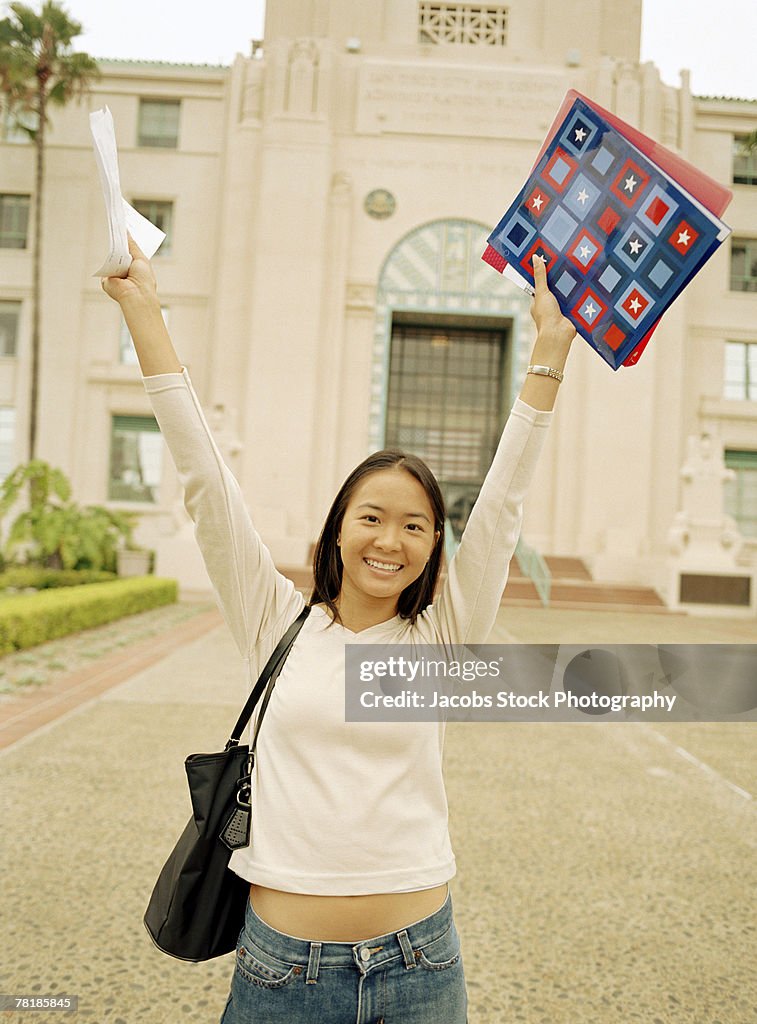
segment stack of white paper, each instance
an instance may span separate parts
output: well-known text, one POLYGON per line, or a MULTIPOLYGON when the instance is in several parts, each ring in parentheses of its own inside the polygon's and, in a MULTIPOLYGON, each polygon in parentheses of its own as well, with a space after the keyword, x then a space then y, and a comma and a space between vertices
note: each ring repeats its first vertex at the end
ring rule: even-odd
POLYGON ((107 106, 90 114, 90 126, 93 137, 96 160, 106 207, 110 244, 108 256, 93 276, 104 277, 109 276, 126 277, 132 260, 128 247, 127 231, 147 258, 151 258, 165 238, 165 233, 155 226, 126 202, 121 193, 116 142, 112 114, 107 106))

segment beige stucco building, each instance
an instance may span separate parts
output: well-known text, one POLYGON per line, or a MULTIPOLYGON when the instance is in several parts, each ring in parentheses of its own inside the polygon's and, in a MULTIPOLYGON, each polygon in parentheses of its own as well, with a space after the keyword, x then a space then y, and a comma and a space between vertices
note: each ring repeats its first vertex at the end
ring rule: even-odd
MULTIPOLYGON (((87 110, 107 104, 115 117, 124 194, 170 235, 154 262, 171 334, 248 499, 256 523, 280 565, 304 565, 331 498, 347 471, 371 449, 400 443, 426 456, 442 481, 456 526, 462 525, 525 369, 533 337, 528 299, 480 260, 486 236, 520 187, 567 88, 576 87, 735 190, 726 218, 734 233, 670 310, 638 365, 613 373, 580 338, 574 343, 551 434, 527 506, 522 537, 543 554, 580 556, 597 579, 650 584, 675 606, 681 571, 739 579, 738 583, 688 593, 698 603, 719 600, 755 612, 757 511, 757 158, 740 155, 739 139, 757 127, 757 101, 692 97, 685 73, 678 89, 663 84, 654 65, 639 63, 640 0, 439 3, 393 0, 268 0, 265 37, 229 68, 110 62, 86 103, 55 113, 47 164, 40 456, 67 470, 80 502, 107 502, 141 511, 140 539, 157 550, 159 572, 175 573, 188 588, 203 584, 176 477, 155 427, 118 309, 104 297, 93 273, 104 257, 108 236, 88 129, 87 110), (725 486, 729 520, 720 521, 720 453, 732 470, 725 486), (694 440, 708 433, 704 456, 694 440)), ((32 149, 7 128, 0 152, 0 451, 3 471, 26 457, 30 335, 32 149)))

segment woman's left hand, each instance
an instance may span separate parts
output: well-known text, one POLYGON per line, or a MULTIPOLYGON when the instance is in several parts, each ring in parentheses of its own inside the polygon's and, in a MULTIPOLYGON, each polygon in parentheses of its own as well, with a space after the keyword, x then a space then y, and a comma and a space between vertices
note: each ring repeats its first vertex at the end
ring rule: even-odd
POLYGON ((535 283, 535 294, 530 313, 537 327, 537 337, 532 355, 532 362, 544 364, 559 370, 563 369, 573 339, 576 333, 575 327, 562 313, 557 301, 548 286, 546 265, 540 257, 534 255, 533 268, 535 283))

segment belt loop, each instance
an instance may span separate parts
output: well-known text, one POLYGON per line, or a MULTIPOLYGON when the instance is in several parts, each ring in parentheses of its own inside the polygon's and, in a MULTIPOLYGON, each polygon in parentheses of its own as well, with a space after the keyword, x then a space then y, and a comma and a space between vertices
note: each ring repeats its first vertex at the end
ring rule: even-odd
POLYGON ((412 947, 408 937, 407 930, 403 930, 395 934, 402 950, 406 968, 408 969, 416 967, 416 963, 412 947))
POLYGON ((311 942, 310 947, 310 952, 306 977, 306 984, 313 984, 317 983, 321 950, 322 946, 321 942, 311 942))

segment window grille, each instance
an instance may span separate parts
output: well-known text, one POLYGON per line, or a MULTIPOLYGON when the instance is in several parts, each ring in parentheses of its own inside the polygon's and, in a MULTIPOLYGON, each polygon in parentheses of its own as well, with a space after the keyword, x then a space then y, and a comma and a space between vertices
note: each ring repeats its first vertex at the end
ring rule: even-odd
POLYGON ((17 341, 21 307, 21 301, 0 301, 0 357, 12 357, 16 355, 17 349, 17 341))
POLYGON ((139 104, 138 147, 177 148, 178 144, 180 109, 180 100, 153 100, 141 99, 139 104))
POLYGON ((733 146, 732 179, 735 184, 752 185, 757 185, 757 146, 748 149, 749 135, 735 135, 733 146))
POLYGON ((439 481, 455 533, 459 537, 495 452, 503 421, 506 338, 505 331, 407 323, 394 321, 392 327, 386 419, 385 444, 414 452, 427 462, 439 481))
POLYGON ((155 417, 125 416, 114 415, 112 419, 110 464, 108 500, 153 503, 157 503, 157 496, 162 474, 163 440, 155 417))
POLYGON ((746 537, 757 537, 757 451, 749 450, 737 450, 725 449, 724 458, 726 467, 735 471, 735 479, 726 482, 725 495, 725 511, 735 519, 742 534, 746 537))
POLYGON ((728 399, 757 401, 757 342, 743 342, 727 341, 725 345, 724 388, 724 397, 728 399))
POLYGON ((752 292, 757 291, 757 238, 733 238, 731 244, 731 259, 730 290, 735 291, 741 291, 752 292))
POLYGON ((445 44, 462 44, 504 46, 507 41, 507 29, 508 9, 504 7, 488 7, 462 3, 446 3, 420 2, 419 7, 419 39, 420 43, 445 44))
POLYGON ((0 248, 8 248, 25 249, 27 245, 30 207, 30 196, 17 194, 0 194, 0 248))
POLYGON ((1 407, 0 412, 0 483, 12 472, 16 464, 15 447, 16 410, 12 407, 1 407))
POLYGON ((173 224, 173 202, 169 201, 134 198, 131 203, 135 209, 153 224, 165 233, 166 237, 153 258, 170 255, 172 246, 173 224))

